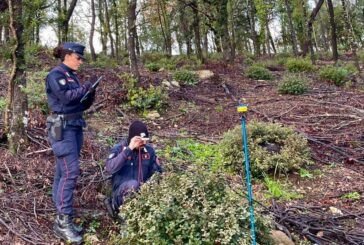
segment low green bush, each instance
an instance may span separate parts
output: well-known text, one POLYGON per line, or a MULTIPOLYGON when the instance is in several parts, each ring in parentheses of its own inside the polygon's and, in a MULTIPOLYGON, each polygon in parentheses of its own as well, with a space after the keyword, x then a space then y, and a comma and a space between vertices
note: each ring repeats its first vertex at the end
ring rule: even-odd
POLYGON ((281 94, 286 94, 299 95, 304 93, 307 92, 308 88, 308 81, 305 77, 298 75, 286 75, 278 85, 278 92, 281 94))
POLYGON ((27 95, 28 101, 28 107, 31 109, 39 109, 45 114, 49 113, 48 112, 48 107, 47 96, 45 90, 45 79, 48 73, 48 71, 41 71, 32 73, 28 73, 27 82, 27 86, 21 89, 27 95))
POLYGON ((173 63, 176 64, 176 67, 181 68, 182 68, 185 70, 191 70, 198 69, 201 65, 202 64, 200 60, 195 56, 192 56, 192 55, 189 57, 185 55, 179 55, 177 56, 173 56, 172 59, 173 63))
MULTIPOLYGON (((289 127, 284 127, 279 124, 267 123, 252 121, 247 125, 248 145, 252 175, 256 177, 261 177, 265 174, 273 172, 280 172, 285 173, 298 169, 303 166, 311 163, 310 157, 310 153, 307 141, 303 136, 295 132, 293 128, 289 127)), ((243 144, 241 130, 241 126, 238 126, 224 134, 224 136, 220 143, 218 148, 222 156, 222 167, 228 171, 234 173, 243 173, 245 160, 243 148, 243 144)))
POLYGON ((327 66, 329 67, 324 67, 320 69, 320 78, 325 80, 329 80, 333 82, 337 86, 341 86, 345 84, 347 80, 349 73, 350 72, 346 69, 341 67, 337 67, 327 66))
POLYGON ((311 61, 307 59, 295 58, 290 58, 286 61, 285 65, 287 69, 291 72, 297 73, 298 72, 308 72, 313 70, 314 68, 314 67, 311 63, 311 61))
POLYGON ((183 84, 188 85, 196 85, 198 82, 198 76, 194 73, 188 70, 181 69, 183 70, 178 70, 173 74, 173 78, 177 81, 183 84))
MULTIPOLYGON (((25 60, 27 67, 40 67, 44 65, 38 57, 40 53, 41 53, 43 48, 38 44, 29 44, 25 46, 25 50, 24 54, 25 56, 25 60)), ((43 68, 44 70, 44 67, 43 68)))
POLYGON ((141 57, 141 59, 144 64, 149 63, 158 63, 160 60, 165 59, 169 59, 170 57, 164 53, 156 52, 144 52, 141 57))
MULTIPOLYGON (((182 173, 166 173, 162 175, 154 175, 150 181, 142 186, 140 192, 133 197, 127 199, 121 208, 120 215, 126 220, 126 225, 121 227, 120 234, 113 236, 110 240, 110 244, 231 244, 251 244, 249 209, 248 204, 240 194, 240 190, 233 190, 224 176, 220 174, 214 174, 201 169, 196 169, 192 171, 186 171, 182 173)), ((256 219, 256 239, 259 244, 273 244, 268 235, 271 225, 270 219, 266 217, 263 219, 256 209, 255 215, 256 219)))
POLYGON ((271 72, 267 69, 259 65, 254 65, 250 67, 249 67, 246 72, 247 76, 250 78, 258 80, 272 80, 273 78, 273 76, 271 72))
POLYGON ((7 44, 1 44, 0 47, 0 60, 3 61, 10 60, 12 57, 12 49, 11 45, 7 44))
POLYGON ((299 199, 303 197, 302 194, 297 193, 293 191, 292 192, 292 187, 287 188, 287 184, 289 184, 290 183, 283 184, 279 181, 273 179, 268 176, 264 176, 264 183, 265 185, 268 189, 268 193, 266 196, 269 198, 279 199, 288 200, 295 199, 299 199))
POLYGON ((131 107, 141 111, 144 111, 150 109, 154 109, 158 110, 164 107, 167 103, 168 98, 168 94, 162 86, 156 86, 150 85, 149 88, 137 87, 137 80, 129 74, 124 74, 120 77, 125 81, 123 85, 126 92, 127 90, 127 97, 128 103, 131 107))
POLYGON ((160 70, 161 67, 160 64, 156 63, 148 63, 150 64, 146 64, 145 66, 148 70, 152 72, 156 72, 160 70))
POLYGON ((173 163, 174 165, 183 164, 193 164, 207 168, 205 169, 217 170, 216 167, 221 160, 221 156, 217 150, 217 146, 213 144, 200 143, 192 139, 182 139, 176 141, 174 145, 173 143, 167 145, 161 153, 164 159, 169 162, 173 163))
POLYGON ((89 63, 91 64, 91 65, 96 67, 105 69, 106 68, 116 68, 118 65, 116 60, 106 55, 98 55, 97 60, 94 62, 89 63))

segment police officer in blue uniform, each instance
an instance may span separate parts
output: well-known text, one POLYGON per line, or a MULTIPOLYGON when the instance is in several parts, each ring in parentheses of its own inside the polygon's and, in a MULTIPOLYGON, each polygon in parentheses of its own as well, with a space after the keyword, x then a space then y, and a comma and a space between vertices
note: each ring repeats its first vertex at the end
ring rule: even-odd
POLYGON ((83 118, 83 112, 90 107, 94 100, 95 95, 95 91, 92 87, 92 80, 97 80, 93 77, 91 80, 81 84, 75 72, 83 62, 84 58, 84 46, 80 44, 71 42, 66 42, 55 48, 53 53, 54 57, 58 58, 63 62, 51 70, 46 79, 46 92, 48 99, 48 104, 52 113, 47 119, 48 137, 54 153, 56 157, 56 167, 52 192, 53 200, 57 210, 57 215, 53 228, 57 237, 69 242, 81 243, 83 239, 81 235, 82 228, 76 226, 72 221, 73 213, 72 205, 73 201, 73 194, 76 186, 76 182, 80 172, 79 167, 79 157, 83 141, 83 128, 86 124, 83 118), (87 99, 81 103, 80 101, 88 91, 87 99))
POLYGON ((142 183, 146 182, 155 172, 161 172, 161 168, 158 161, 156 154, 152 146, 147 143, 149 135, 146 125, 140 121, 134 121, 129 128, 128 138, 115 145, 111 150, 111 151, 106 162, 106 171, 112 175, 112 200, 108 199, 104 200, 107 209, 114 218, 116 217, 120 207, 123 203, 125 196, 131 193, 131 191, 138 190, 142 183))

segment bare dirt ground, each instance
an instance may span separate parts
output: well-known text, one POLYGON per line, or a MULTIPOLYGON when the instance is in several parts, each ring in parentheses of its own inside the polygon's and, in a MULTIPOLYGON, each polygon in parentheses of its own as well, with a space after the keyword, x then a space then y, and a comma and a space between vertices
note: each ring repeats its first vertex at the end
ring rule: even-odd
MULTIPOLYGON (((289 177, 294 189, 305 195, 301 200, 280 203, 280 207, 306 207, 308 211, 313 207, 319 207, 320 211, 316 215, 330 215, 330 207, 336 207, 345 217, 345 221, 360 232, 364 233, 364 108, 364 91, 358 86, 347 88, 339 88, 327 81, 321 81, 313 74, 308 74, 312 79, 309 92, 301 96, 279 95, 276 88, 283 71, 275 72, 276 81, 256 81, 243 76, 244 65, 227 66, 220 63, 209 63, 203 68, 213 71, 215 75, 211 78, 201 81, 195 86, 184 86, 169 92, 169 106, 161 113, 161 117, 154 119, 144 119, 155 137, 162 139, 190 137, 206 142, 217 142, 225 132, 239 123, 240 119, 236 112, 237 100, 249 104, 248 124, 252 118, 293 126, 308 138, 315 164, 310 170, 320 169, 319 173, 312 178, 301 178, 298 173, 292 173, 289 177), (354 192, 360 193, 360 200, 344 199, 342 195, 354 192)), ((0 149, 0 244, 61 244, 52 234, 52 224, 55 212, 51 199, 51 188, 53 179, 54 159, 46 138, 45 125, 45 116, 36 110, 31 112, 32 118, 28 130, 30 145, 26 150, 15 156, 9 154, 3 144, 0 149)), ((108 229, 116 229, 116 224, 107 216, 106 211, 98 199, 97 194, 106 190, 109 182, 104 180, 103 161, 107 157, 109 145, 126 135, 129 122, 139 117, 134 111, 122 111, 119 106, 124 101, 126 92, 122 88, 123 81, 117 76, 128 68, 100 69, 87 67, 80 72, 81 79, 91 74, 103 75, 107 77, 98 89, 96 102, 87 115, 89 125, 85 131, 85 140, 82 152, 81 165, 82 172, 78 182, 74 206, 80 221, 87 231, 96 227, 95 219, 99 220, 99 226, 104 227, 98 235, 99 242, 94 244, 108 244, 102 238, 107 237, 108 229)), ((166 72, 152 73, 142 70, 142 84, 161 84, 163 79, 171 80, 171 75, 166 72)), ((5 89, 6 74, 0 71, 0 96, 5 96, 5 89)), ((259 184, 254 182, 254 190, 260 189, 259 184)), ((156 147, 164 147, 157 141, 156 147)))

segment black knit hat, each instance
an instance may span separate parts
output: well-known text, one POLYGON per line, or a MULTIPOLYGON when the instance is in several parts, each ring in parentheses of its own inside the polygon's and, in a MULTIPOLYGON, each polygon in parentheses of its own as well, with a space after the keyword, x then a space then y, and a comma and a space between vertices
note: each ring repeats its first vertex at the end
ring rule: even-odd
POLYGON ((148 138, 149 137, 149 133, 148 132, 147 127, 143 122, 139 121, 135 121, 130 125, 129 130, 128 137, 127 141, 129 145, 131 139, 135 136, 140 136, 144 138, 148 138))

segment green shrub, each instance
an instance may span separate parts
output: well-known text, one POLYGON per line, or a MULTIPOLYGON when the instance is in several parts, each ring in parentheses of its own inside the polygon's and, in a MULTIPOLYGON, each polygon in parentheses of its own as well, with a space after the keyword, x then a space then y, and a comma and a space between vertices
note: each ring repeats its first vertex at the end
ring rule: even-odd
POLYGON ((223 53, 213 52, 215 53, 210 53, 208 54, 208 58, 213 61, 219 61, 223 60, 223 53))
POLYGON ((279 53, 275 55, 274 58, 276 60, 277 64, 281 65, 285 65, 288 59, 291 58, 292 58, 292 54, 288 53, 279 53))
POLYGON ((278 92, 281 94, 287 94, 298 95, 307 92, 308 88, 308 81, 305 77, 298 75, 289 75, 284 77, 282 81, 278 84, 278 92))
POLYGON ((48 112, 48 108, 47 97, 45 90, 45 79, 48 73, 48 71, 41 71, 32 73, 28 73, 27 81, 27 85, 24 89, 23 87, 22 90, 26 95, 27 93, 28 101, 28 107, 31 109, 39 109, 45 114, 49 113, 48 112))
POLYGON ((340 86, 344 85, 348 77, 349 73, 345 68, 337 67, 333 67, 327 66, 329 67, 325 67, 321 68, 320 73, 320 78, 323 79, 332 81, 335 85, 340 86))
POLYGON ((2 97, 0 97, 0 112, 3 112, 5 110, 6 106, 6 99, 2 97))
POLYGON ((244 60, 244 64, 248 66, 249 66, 253 65, 255 61, 254 60, 253 58, 249 57, 245 57, 244 60))
MULTIPOLYGON (((42 66, 43 64, 39 58, 38 59, 39 54, 42 50, 42 48, 40 45, 36 44, 29 44, 25 46, 25 61, 28 67, 33 67, 42 66)), ((44 67, 43 68, 44 70, 44 67)))
MULTIPOLYGON (((273 172, 281 172, 286 173, 290 171, 299 169, 303 165, 311 163, 309 149, 306 138, 294 132, 294 128, 284 127, 278 124, 253 121, 247 125, 248 147, 252 174, 257 177, 261 177, 265 174, 273 172)), ((244 162, 245 162, 241 129, 241 125, 225 133, 223 138, 219 144, 219 149, 222 156, 222 167, 228 171, 234 173, 244 172, 244 162)))
POLYGON ((169 59, 170 57, 164 53, 154 52, 146 52, 142 54, 141 59, 144 64, 149 63, 157 63, 161 60, 164 59, 169 59))
POLYGON ((167 58, 163 59, 160 62, 161 65, 164 69, 172 71, 176 70, 176 64, 173 60, 169 59, 165 59, 167 58))
POLYGON ((150 64, 146 64, 145 66, 148 70, 152 72, 156 72, 159 71, 161 67, 160 66, 158 63, 148 63, 150 64))
POLYGON ((91 66, 92 65, 96 67, 104 69, 107 68, 116 68, 118 65, 116 60, 106 55, 100 55, 96 58, 98 59, 94 62, 91 62, 91 66))
POLYGON ((289 58, 285 64, 286 68, 291 72, 308 72, 313 70, 314 68, 310 60, 297 58, 289 58))
POLYGON ((182 83, 183 84, 190 85, 194 85, 198 83, 198 76, 194 73, 188 70, 185 70, 181 69, 183 70, 178 70, 173 74, 173 78, 177 81, 182 83))
POLYGON ((200 67, 202 63, 201 62, 196 56, 192 56, 188 57, 185 55, 179 55, 177 56, 173 56, 172 60, 175 65, 176 63, 176 67, 182 68, 185 70, 191 70, 196 69, 200 67))
MULTIPOLYGON (((207 172, 202 169, 197 169, 192 172, 188 171, 181 173, 167 173, 162 176, 156 175, 142 187, 139 193, 134 198, 130 198, 122 205, 120 215, 126 220, 126 226, 122 227, 121 234, 111 239, 113 244, 230 244, 250 244, 250 222, 248 205, 245 198, 238 194, 240 190, 235 191, 230 188, 228 183, 224 176, 207 172)), ((261 244, 272 244, 268 234, 271 221, 267 218, 263 219, 256 211, 256 239, 261 244)))
POLYGON ((249 67, 247 71, 246 72, 247 76, 250 78, 258 80, 272 80, 273 78, 273 76, 271 72, 267 69, 261 66, 257 65, 252 65, 254 66, 249 67))
POLYGON ((12 58, 12 48, 11 46, 6 44, 7 45, 2 45, 4 44, 0 45, 0 60, 4 61, 8 60, 12 58))
POLYGON ((168 144, 162 153, 163 157, 166 161, 171 162, 178 165, 180 163, 184 164, 188 163, 191 164, 191 163, 206 167, 208 169, 216 170, 215 168, 220 161, 221 163, 221 156, 217 150, 216 145, 203 143, 198 142, 192 139, 184 139, 180 140, 176 140, 176 144, 168 144))
POLYGON ((298 199, 303 197, 302 195, 297 193, 290 190, 291 189, 291 185, 289 189, 285 186, 287 185, 282 185, 280 182, 270 178, 267 176, 265 176, 264 179, 264 183, 268 189, 268 193, 266 196, 269 198, 281 199, 285 200, 298 199))
POLYGON ((154 109, 158 110, 167 104, 168 97, 168 93, 166 92, 162 86, 156 86, 150 85, 149 88, 137 87, 137 80, 132 77, 130 74, 125 74, 120 77, 125 81, 123 85, 125 90, 127 91, 127 97, 129 105, 134 108, 138 110, 143 111, 150 109, 154 109))

